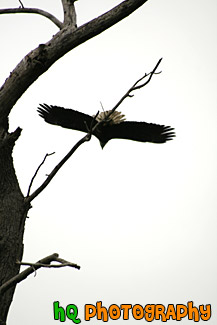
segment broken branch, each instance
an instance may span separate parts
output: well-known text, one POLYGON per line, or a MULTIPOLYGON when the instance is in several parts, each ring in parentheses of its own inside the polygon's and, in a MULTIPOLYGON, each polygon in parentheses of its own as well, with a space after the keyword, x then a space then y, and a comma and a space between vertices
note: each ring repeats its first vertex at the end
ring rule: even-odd
POLYGON ((38 263, 40 262, 35 263, 21 262, 17 262, 17 264, 24 266, 29 266, 33 268, 34 270, 38 267, 53 268, 59 268, 67 266, 77 268, 75 269, 80 269, 80 265, 79 267, 77 264, 69 262, 63 259, 57 257, 56 259, 55 257, 55 261, 59 262, 61 264, 52 264, 38 263))
POLYGON ((18 283, 22 281, 27 278, 27 277, 38 269, 42 267, 53 267, 49 264, 53 261, 56 261, 60 263, 62 263, 58 266, 52 266, 55 267, 61 267, 68 266, 73 267, 77 269, 81 269, 79 268, 81 267, 76 264, 61 259, 57 253, 55 253, 42 259, 35 263, 27 263, 17 262, 18 264, 23 265, 30 265, 30 267, 29 267, 3 284, 0 288, 0 295, 1 295, 10 288, 14 286, 18 283))

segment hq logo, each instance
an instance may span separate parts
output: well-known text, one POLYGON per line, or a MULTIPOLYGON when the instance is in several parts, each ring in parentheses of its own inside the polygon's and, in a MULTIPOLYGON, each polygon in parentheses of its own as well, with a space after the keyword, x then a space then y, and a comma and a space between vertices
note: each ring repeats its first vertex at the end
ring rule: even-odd
MULTIPOLYGON (((197 323, 200 319, 207 322, 211 317, 211 305, 200 305, 197 307, 193 305, 193 301, 189 301, 187 305, 181 304, 174 305, 170 303, 167 307, 162 304, 148 304, 144 306, 138 304, 134 305, 130 304, 122 304, 119 306, 115 304, 110 305, 108 308, 102 306, 102 301, 98 301, 96 305, 88 304, 84 305, 84 320, 89 321, 94 318, 101 321, 106 322, 110 320, 117 320, 121 318, 124 320, 129 320, 130 315, 134 320, 139 320, 143 319, 148 322, 152 322, 154 320, 161 320, 162 322, 166 322, 171 319, 178 321, 182 320, 183 318, 187 318, 197 323)), ((78 309, 76 305, 72 304, 67 305, 65 309, 59 305, 59 301, 53 302, 54 320, 58 320, 61 322, 65 322, 66 318, 71 319, 73 323, 78 324, 82 321, 78 316, 78 309)))

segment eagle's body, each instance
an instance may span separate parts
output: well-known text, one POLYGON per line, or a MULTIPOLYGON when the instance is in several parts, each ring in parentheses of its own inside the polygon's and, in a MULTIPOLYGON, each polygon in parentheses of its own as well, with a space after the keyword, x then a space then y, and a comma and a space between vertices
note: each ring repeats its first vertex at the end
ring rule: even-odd
POLYGON ((109 111, 101 112, 96 118, 80 112, 70 109, 66 109, 62 107, 55 106, 44 104, 40 104, 38 111, 40 116, 48 123, 61 126, 67 128, 84 132, 88 132, 92 128, 100 121, 102 121, 93 132, 93 135, 97 137, 100 142, 102 149, 108 141, 114 138, 134 140, 134 141, 158 143, 163 143, 170 140, 175 136, 174 129, 168 126, 154 124, 143 122, 125 121, 124 115, 119 112, 115 111, 108 118, 107 115, 111 112, 109 111))

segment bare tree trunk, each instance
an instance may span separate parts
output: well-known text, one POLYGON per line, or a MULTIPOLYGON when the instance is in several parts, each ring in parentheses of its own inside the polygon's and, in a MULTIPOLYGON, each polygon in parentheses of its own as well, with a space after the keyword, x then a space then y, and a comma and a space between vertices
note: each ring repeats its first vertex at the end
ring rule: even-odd
MULTIPOLYGON (((24 226, 26 215, 26 211, 24 203, 24 198, 19 187, 18 181, 16 177, 13 165, 12 153, 13 147, 17 137, 19 136, 20 131, 19 129, 11 134, 5 134, 0 140, 0 231, 1 229, 0 238, 0 285, 4 283, 16 275, 19 271, 20 266, 15 262, 22 259, 23 247, 23 240, 24 226)), ((15 287, 13 287, 6 291, 4 295, 0 296, 0 325, 6 324, 6 319, 13 296, 15 287)))

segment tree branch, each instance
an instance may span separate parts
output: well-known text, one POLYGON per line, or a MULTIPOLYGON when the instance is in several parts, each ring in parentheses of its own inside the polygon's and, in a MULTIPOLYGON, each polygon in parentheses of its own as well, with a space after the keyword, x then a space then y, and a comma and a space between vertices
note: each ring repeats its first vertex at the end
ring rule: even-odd
POLYGON ((57 33, 52 39, 45 44, 40 44, 40 46, 31 52, 21 61, 10 75, 0 90, 0 124, 9 115, 10 111, 16 102, 34 81, 41 75, 50 68, 50 66, 54 63, 61 57, 71 50, 76 47, 114 25, 115 24, 129 15, 149 0, 126 0, 106 13, 91 21, 83 25, 75 30, 68 25, 57 33))
POLYGON ((62 29, 63 27, 63 23, 60 21, 53 15, 48 12, 45 11, 41 9, 33 8, 27 8, 21 7, 23 8, 14 8, 4 9, 0 9, 0 14, 6 14, 23 13, 29 13, 38 14, 43 16, 47 18, 53 22, 59 29, 62 29))
POLYGON ((53 268, 59 268, 68 266, 71 267, 78 269, 80 269, 80 265, 79 267, 77 264, 69 262, 65 260, 58 258, 54 260, 58 262, 61 264, 52 264, 38 263, 40 262, 35 263, 21 262, 17 262, 17 264, 24 266, 31 266, 34 270, 36 267, 53 268))
POLYGON ((42 185, 29 196, 28 196, 24 199, 26 204, 28 205, 33 199, 41 193, 50 182, 59 170, 63 165, 72 155, 83 143, 90 140, 92 131, 91 131, 82 138, 82 139, 77 142, 63 159, 59 162, 48 176, 46 180, 42 183, 42 185))
POLYGON ((46 154, 43 160, 36 170, 36 171, 31 180, 30 183, 27 193, 27 197, 28 197, 30 193, 31 187, 35 178, 36 177, 39 170, 44 163, 47 157, 54 154, 54 152, 50 154, 46 154))
POLYGON ((1 286, 0 287, 0 295, 1 295, 10 288, 15 286, 18 283, 22 281, 27 278, 27 277, 38 269, 42 267, 61 267, 68 266, 73 267, 77 269, 81 269, 79 268, 81 267, 76 264, 61 259, 57 253, 55 253, 42 259, 35 263, 27 263, 17 262, 17 264, 24 265, 32 265, 26 269, 6 282, 1 286), (50 265, 51 261, 56 261, 62 264, 59 265, 50 265))
POLYGON ((132 97, 135 95, 131 94, 134 90, 140 89, 145 86, 150 82, 153 75, 161 73, 162 72, 156 72, 156 71, 162 60, 162 57, 158 62, 155 67, 151 72, 147 74, 145 72, 145 75, 136 81, 133 85, 124 95, 113 108, 109 114, 106 116, 108 117, 114 112, 127 97, 132 97), (147 80, 143 83, 139 85, 137 84, 141 81, 147 77, 148 76, 149 76, 148 80, 147 80))
POLYGON ((74 2, 78 0, 63 0, 62 1, 62 3, 64 15, 64 26, 66 25, 70 25, 76 29, 77 27, 76 18, 76 14, 74 4, 74 2))
POLYGON ((19 137, 21 133, 22 129, 18 127, 14 132, 10 133, 6 133, 0 132, 0 138, 2 138, 1 141, 0 148, 4 146, 14 146, 14 145, 16 141, 19 137))
MULTIPOLYGON (((37 195, 38 195, 41 193, 50 182, 59 170, 63 165, 73 154, 84 142, 90 141, 92 134, 92 133, 95 128, 96 127, 93 127, 94 122, 99 113, 98 111, 97 113, 94 117, 92 123, 89 130, 87 127, 87 132, 88 132, 83 138, 78 141, 68 153, 56 166, 48 176, 47 178, 42 184, 39 188, 30 195, 29 194, 30 191, 28 191, 27 197, 24 199, 27 206, 37 195)), ((46 158, 46 155, 43 161, 37 170, 34 176, 36 176, 38 170, 44 162, 46 158)), ((97 126, 103 121, 101 121, 97 123, 96 126, 97 126)))
POLYGON ((161 58, 156 65, 154 69, 150 73, 146 74, 135 82, 131 88, 130 86, 130 88, 118 102, 110 111, 103 120, 98 122, 92 129, 92 133, 98 126, 98 125, 102 123, 109 118, 109 117, 120 105, 127 97, 131 97, 135 96, 130 93, 147 85, 150 81, 153 75, 161 73, 162 72, 156 72, 157 69, 162 60, 162 58, 161 58), (139 82, 147 77, 148 76, 149 76, 148 80, 142 84, 138 85, 139 82))

